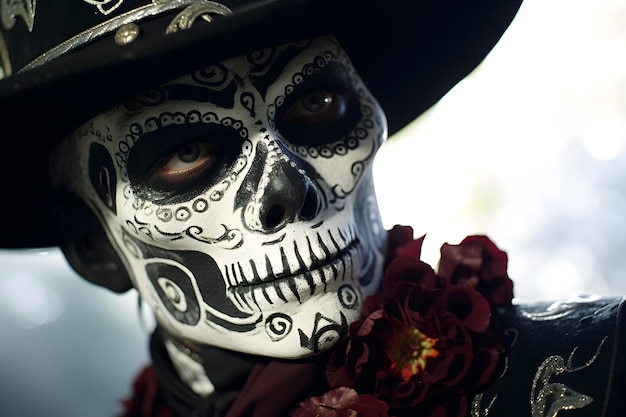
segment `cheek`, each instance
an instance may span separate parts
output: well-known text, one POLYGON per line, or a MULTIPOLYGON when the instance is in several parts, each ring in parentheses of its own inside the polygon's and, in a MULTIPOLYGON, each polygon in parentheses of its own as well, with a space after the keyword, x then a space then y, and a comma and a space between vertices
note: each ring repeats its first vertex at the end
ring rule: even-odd
POLYGON ((119 176, 108 149, 103 145, 94 141, 89 147, 89 153, 87 171, 84 176, 89 178, 89 182, 96 196, 96 200, 103 206, 105 211, 117 214, 117 199, 118 191, 124 184, 119 180, 119 176))
POLYGON ((221 194, 219 198, 214 198, 214 190, 210 190, 186 202, 162 206, 131 197, 120 209, 117 218, 116 223, 132 235, 151 243, 166 247, 192 249, 196 246, 208 244, 216 248, 231 249, 240 245, 242 241, 241 231, 232 226, 233 212, 231 195, 235 186, 221 194))
POLYGON ((187 200, 172 204, 158 204, 137 197, 128 181, 118 184, 118 197, 119 215, 115 222, 131 233, 157 243, 167 244, 169 246, 180 246, 176 243, 183 240, 214 244, 229 249, 241 243, 240 233, 231 229, 234 196, 250 166, 252 155, 252 142, 246 139, 242 146, 241 153, 226 172, 210 187, 187 200))

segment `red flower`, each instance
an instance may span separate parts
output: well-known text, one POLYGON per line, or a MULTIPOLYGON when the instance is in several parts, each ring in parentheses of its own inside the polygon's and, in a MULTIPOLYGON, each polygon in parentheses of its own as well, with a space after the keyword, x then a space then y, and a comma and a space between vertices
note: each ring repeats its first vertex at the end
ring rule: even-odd
MULTIPOLYGON (((335 348, 327 370, 327 378, 331 387, 348 386, 362 393, 370 393, 390 405, 390 411, 397 415, 429 415, 464 416, 467 411, 467 399, 469 394, 488 381, 495 371, 500 355, 500 344, 487 333, 492 312, 486 299, 471 286, 453 284, 448 280, 436 275, 430 266, 413 257, 399 256, 387 267, 381 292, 365 300, 362 318, 351 325, 348 339, 344 340, 335 348)), ((410 251, 419 253, 421 241, 410 246, 410 251)), ((396 247, 396 253, 402 253, 402 247, 396 247)))
POLYGON ((506 253, 497 248, 495 244, 485 236, 469 236, 458 245, 444 244, 441 249, 441 257, 438 274, 448 280, 453 284, 459 284, 474 288, 482 294, 489 302, 492 308, 511 305, 513 296, 513 283, 508 276, 507 271, 508 258, 506 253))
POLYGON ((359 395, 355 390, 343 387, 334 389, 319 397, 312 397, 299 404, 299 408, 290 413, 290 417, 388 417, 388 406, 383 402, 378 400, 370 395, 359 395))
POLYGON ((419 259, 421 254, 421 246, 425 237, 423 236, 415 240, 413 238, 413 229, 409 226, 402 226, 396 225, 388 232, 387 245, 387 262, 386 266, 393 260, 398 257, 410 257, 419 259))

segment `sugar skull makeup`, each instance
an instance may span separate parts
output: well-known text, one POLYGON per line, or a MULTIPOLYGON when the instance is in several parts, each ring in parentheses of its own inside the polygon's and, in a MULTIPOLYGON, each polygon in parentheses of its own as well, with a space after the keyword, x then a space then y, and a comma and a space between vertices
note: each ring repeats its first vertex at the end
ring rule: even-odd
POLYGON ((364 297, 378 288, 381 275, 385 238, 375 198, 371 175, 372 161, 387 132, 384 114, 359 78, 346 55, 333 38, 318 38, 233 58, 174 80, 151 92, 135 97, 92 119, 66 140, 78 153, 66 156, 77 169, 67 180, 98 217, 143 299, 151 306, 160 325, 176 339, 250 353, 287 358, 307 356, 330 348, 347 330, 348 324, 358 317, 364 297))

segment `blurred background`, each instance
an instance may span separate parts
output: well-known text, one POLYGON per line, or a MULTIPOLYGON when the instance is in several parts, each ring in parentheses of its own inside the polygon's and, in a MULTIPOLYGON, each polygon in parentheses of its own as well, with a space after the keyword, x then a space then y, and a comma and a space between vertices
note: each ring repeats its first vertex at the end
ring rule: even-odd
POLYGON ((508 31, 488 57, 475 71, 418 120, 386 143, 378 156, 376 168, 379 203, 387 228, 396 223, 413 225, 417 236, 427 233, 425 258, 435 265, 442 242, 457 243, 468 234, 486 234, 509 254, 511 277, 515 280, 517 297, 522 300, 551 299, 577 292, 626 295, 626 3, 618 0, 526 0, 508 31))
MULTIPOLYGON (((509 254, 509 272, 514 282, 518 302, 562 298, 581 293, 618 296, 626 293, 626 107, 626 2, 615 0, 526 0, 512 26, 482 65, 421 118, 383 146, 375 166, 379 202, 386 227, 396 224, 413 225, 416 236, 427 234, 423 258, 434 266, 442 242, 457 243, 468 234, 486 234, 509 254)), ((136 294, 115 295, 86 283, 71 271, 57 249, 24 251, 0 251, 0 416, 14 417, 85 417, 114 416, 119 410, 118 400, 129 393, 132 377, 148 361, 147 338, 152 325, 148 314, 140 314, 136 294)))

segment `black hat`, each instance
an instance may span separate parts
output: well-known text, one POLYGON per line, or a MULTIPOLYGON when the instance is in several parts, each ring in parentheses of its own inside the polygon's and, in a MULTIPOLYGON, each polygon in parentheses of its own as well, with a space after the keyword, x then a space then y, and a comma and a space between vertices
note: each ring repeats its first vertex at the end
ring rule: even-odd
POLYGON ((0 72, 7 77, 0 81, 0 133, 2 140, 0 171, 4 184, 0 215, 0 247, 11 248, 55 245, 56 239, 49 226, 48 157, 50 150, 71 131, 100 112, 132 95, 206 65, 253 50, 319 35, 335 35, 388 116, 390 133, 397 131, 431 106, 481 62, 497 42, 517 11, 520 0, 222 0, 218 3, 206 0, 78 0, 70 2, 15 0, 0 2, 0 72))

